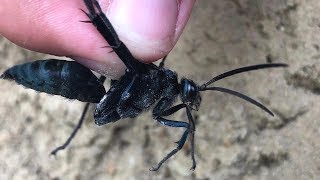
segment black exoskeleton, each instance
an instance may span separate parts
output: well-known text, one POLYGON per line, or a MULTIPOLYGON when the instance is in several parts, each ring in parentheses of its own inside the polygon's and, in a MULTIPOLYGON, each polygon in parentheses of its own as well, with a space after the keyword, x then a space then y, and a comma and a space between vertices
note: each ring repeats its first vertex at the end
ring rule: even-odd
POLYGON ((106 92, 104 87, 100 80, 87 68, 77 62, 52 59, 46 60, 40 60, 19 65, 17 65, 7 70, 2 74, 1 78, 15 80, 17 83, 40 92, 45 92, 49 94, 60 95, 67 98, 72 99, 76 99, 80 101, 88 102, 93 103, 98 103, 106 92))
POLYGON ((5 79, 17 81, 15 82, 29 88, 46 93, 58 95, 71 99, 76 99, 87 103, 77 126, 64 144, 51 152, 55 154, 60 150, 65 148, 73 138, 81 126, 89 105, 89 103, 98 103, 94 115, 96 125, 102 125, 125 118, 134 118, 144 111, 153 108, 152 114, 154 119, 165 126, 176 127, 181 127, 186 129, 177 143, 177 147, 170 152, 155 166, 149 169, 155 171, 159 169, 163 163, 179 151, 184 145, 189 134, 190 136, 192 165, 191 170, 195 169, 196 165, 194 154, 194 138, 195 126, 192 114, 192 110, 198 110, 201 102, 200 92, 208 90, 220 91, 234 95, 243 99, 259 107, 271 115, 274 114, 263 105, 247 96, 232 90, 220 87, 209 86, 214 82, 239 73, 266 68, 284 67, 288 65, 281 63, 259 64, 235 69, 219 75, 202 85, 198 85, 190 79, 183 79, 179 82, 176 73, 164 67, 164 58, 159 66, 152 64, 146 64, 142 63, 133 57, 129 50, 119 38, 113 27, 101 9, 96 0, 84 0, 88 12, 81 10, 89 17, 89 21, 82 22, 92 23, 114 51, 126 65, 127 69, 124 75, 118 80, 112 80, 110 89, 106 92, 103 86, 105 78, 103 76, 99 79, 87 68, 76 62, 50 59, 51 60, 40 60, 15 66, 5 71, 1 77, 5 79), (185 109, 188 117, 188 122, 170 120, 165 118, 181 109, 185 109), (174 104, 179 95, 182 103, 175 105, 174 104))

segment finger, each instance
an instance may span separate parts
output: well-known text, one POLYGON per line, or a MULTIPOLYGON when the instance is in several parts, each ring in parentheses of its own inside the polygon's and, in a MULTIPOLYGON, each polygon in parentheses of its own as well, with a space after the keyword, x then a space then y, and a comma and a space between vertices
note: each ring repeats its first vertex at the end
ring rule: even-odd
POLYGON ((48 1, 36 0, 31 1, 15 0, 3 0, 2 4, 0 7, 0 34, 6 37, 13 42, 20 46, 34 51, 61 56, 78 57, 85 61, 81 61, 90 68, 103 74, 113 77, 123 74, 124 66, 120 60, 112 53, 108 53, 110 50, 101 47, 107 45, 107 44, 100 36, 92 25, 79 22, 82 20, 88 20, 88 17, 78 8, 86 9, 82 1, 76 0, 71 0, 67 1, 63 0, 52 0, 48 1))
POLYGON ((118 0, 112 2, 108 8, 107 13, 109 18, 120 37, 125 43, 133 54, 140 60, 144 62, 151 62, 160 59, 169 53, 176 43, 190 15, 194 0, 184 0, 180 1, 172 0, 118 0))
MULTIPOLYGON (((118 77, 122 74, 125 67, 114 53, 108 53, 110 50, 100 47, 108 45, 107 44, 92 25, 80 23, 79 20, 87 20, 87 18, 79 9, 79 7, 86 10, 83 3, 76 0, 65 1, 61 0, 42 1, 40 0, 29 1, 13 0, 4 0, 2 8, 0 6, 0 16, 3 23, 0 24, 0 33, 20 46, 33 50, 46 53, 73 57, 92 69, 110 77, 118 77)), ((168 0, 153 0, 152 3, 148 0, 137 0, 133 1, 118 0, 111 3, 101 4, 121 38, 137 58, 145 62, 150 62, 160 58, 167 54, 173 47, 181 33, 188 19, 194 0, 179 1, 180 5, 176 1, 168 0)))

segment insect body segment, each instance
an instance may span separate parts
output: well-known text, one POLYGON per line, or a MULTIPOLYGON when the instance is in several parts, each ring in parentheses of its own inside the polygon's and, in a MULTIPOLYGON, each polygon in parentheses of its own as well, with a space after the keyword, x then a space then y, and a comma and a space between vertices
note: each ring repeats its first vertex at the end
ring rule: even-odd
POLYGON ((133 118, 139 115, 143 111, 149 108, 160 98, 166 95, 166 93, 173 94, 178 94, 178 91, 176 87, 178 83, 176 74, 169 70, 164 69, 158 70, 154 70, 150 69, 148 74, 136 74, 130 71, 127 71, 124 76, 121 77, 120 80, 112 84, 110 89, 97 106, 94 116, 96 121, 96 124, 101 125, 118 120, 122 118, 133 118), (174 77, 167 76, 167 74, 170 74, 174 77), (169 90, 174 92, 168 92, 169 90), (170 87, 172 87, 172 91, 170 87))
POLYGON ((14 66, 5 71, 0 77, 6 79, 13 80, 17 83, 29 88, 42 92, 55 95, 60 95, 69 99, 76 99, 80 101, 87 102, 96 103, 100 101, 100 100, 106 92, 104 86, 96 76, 87 68, 78 63, 71 61, 58 60, 54 59, 47 60, 42 60, 31 62, 26 63, 19 65, 14 66))

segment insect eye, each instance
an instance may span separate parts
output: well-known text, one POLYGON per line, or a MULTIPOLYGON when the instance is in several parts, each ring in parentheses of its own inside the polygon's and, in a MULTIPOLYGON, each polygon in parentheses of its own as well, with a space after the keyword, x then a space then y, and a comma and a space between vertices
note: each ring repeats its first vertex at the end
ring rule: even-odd
POLYGON ((185 79, 184 78, 181 82, 181 93, 182 97, 181 98, 183 102, 188 103, 192 103, 197 96, 197 93, 196 86, 192 81, 185 79))

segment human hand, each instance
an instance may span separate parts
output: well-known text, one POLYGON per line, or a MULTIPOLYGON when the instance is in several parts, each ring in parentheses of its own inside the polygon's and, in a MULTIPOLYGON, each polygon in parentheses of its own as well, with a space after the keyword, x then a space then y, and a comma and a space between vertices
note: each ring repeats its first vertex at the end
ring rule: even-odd
MULTIPOLYGON (((123 74, 125 67, 121 60, 113 53, 109 53, 111 49, 99 47, 107 46, 107 42, 100 35, 92 24, 80 23, 88 19, 85 14, 78 9, 86 10, 84 3, 80 0, 34 0, 30 1, 16 0, 2 0, 0 8, 0 33, 11 41, 20 46, 34 51, 61 56, 67 56, 85 65, 91 69, 112 78, 117 78, 123 74)), ((149 63, 164 57, 173 48, 181 34, 190 15, 194 0, 117 0, 99 2, 102 8, 112 23, 120 38, 126 45, 136 58, 144 62, 149 63)))

